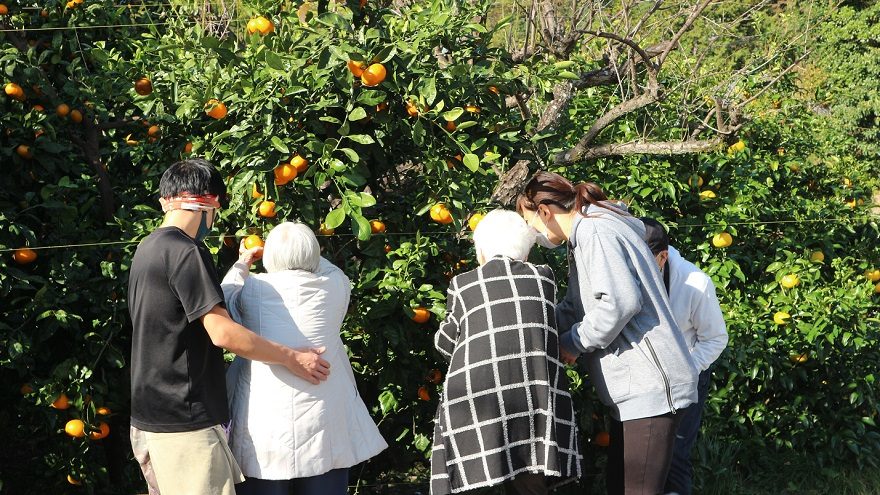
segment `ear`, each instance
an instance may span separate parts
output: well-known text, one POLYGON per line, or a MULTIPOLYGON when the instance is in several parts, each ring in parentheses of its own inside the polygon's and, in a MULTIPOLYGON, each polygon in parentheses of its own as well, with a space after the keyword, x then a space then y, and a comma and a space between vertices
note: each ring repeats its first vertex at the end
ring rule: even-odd
POLYGON ((165 198, 159 198, 159 203, 163 210, 168 202, 165 198))
POLYGON ((668 257, 669 255, 667 250, 665 250, 658 254, 658 256, 659 256, 661 269, 666 267, 665 266, 668 262, 668 257))
POLYGON ((538 214, 545 222, 551 218, 553 214, 548 205, 544 204, 537 205, 537 210, 538 214))

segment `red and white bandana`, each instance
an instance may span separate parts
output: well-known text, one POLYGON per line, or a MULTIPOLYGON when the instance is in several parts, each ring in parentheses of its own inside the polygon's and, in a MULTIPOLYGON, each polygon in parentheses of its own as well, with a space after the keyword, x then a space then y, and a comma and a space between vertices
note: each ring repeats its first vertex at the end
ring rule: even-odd
POLYGON ((207 211, 211 209, 218 209, 221 207, 218 195, 197 195, 185 192, 177 196, 164 198, 163 212, 175 210, 202 211, 207 211))

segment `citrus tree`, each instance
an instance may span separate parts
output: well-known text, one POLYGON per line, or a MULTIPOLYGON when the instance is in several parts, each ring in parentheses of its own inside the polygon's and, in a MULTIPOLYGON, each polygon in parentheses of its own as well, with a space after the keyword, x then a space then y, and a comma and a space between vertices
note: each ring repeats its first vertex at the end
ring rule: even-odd
MULTIPOLYGON (((360 484, 424 478, 433 418, 446 366, 432 350, 432 335, 444 313, 447 279, 475 265, 469 234, 483 214, 539 166, 578 180, 594 179, 638 213, 650 212, 671 226, 675 244, 717 280, 733 340, 718 368, 710 425, 719 434, 787 447, 873 458, 877 445, 871 369, 876 369, 876 297, 864 271, 880 265, 870 203, 872 160, 848 157, 849 143, 832 139, 834 126, 803 111, 804 101, 793 98, 799 79, 789 68, 799 55, 787 52, 771 77, 783 84, 770 92, 767 78, 742 78, 722 93, 717 72, 735 73, 738 69, 715 61, 703 83, 683 84, 702 58, 691 50, 642 50, 631 37, 569 38, 559 31, 545 50, 512 50, 499 43, 514 21, 494 18, 487 3, 438 0, 401 6, 358 1, 289 6, 259 2, 238 10, 119 6, 109 1, 17 3, 0 10, 4 97, 0 103, 0 155, 6 172, 0 197, 2 268, 0 272, 0 371, 4 379, 1 419, 13 447, 0 454, 0 480, 13 491, 59 489, 115 492, 140 483, 127 443, 129 324, 125 297, 128 263, 136 245, 161 219, 156 194, 160 175, 171 162, 191 156, 206 157, 224 173, 231 200, 208 243, 222 270, 236 258, 239 238, 257 244, 279 221, 300 221, 316 229, 326 257, 346 271, 354 287, 343 333, 362 394, 391 448, 356 473, 360 484), (683 138, 680 109, 696 115, 699 111, 720 114, 725 128, 709 138, 683 138), (635 78, 651 84, 623 86, 613 77, 628 59, 635 78), (743 111, 758 119, 744 128, 743 111), (654 139, 652 146, 619 146, 654 139)), ((588 379, 571 370, 591 477, 608 441, 603 410, 593 402, 588 379)), ((705 10, 703 3, 683 8, 676 43, 705 10)), ((563 259, 536 250, 534 255, 564 271, 563 259)), ((669 33, 645 34, 645 46, 669 33)), ((620 28, 626 15, 604 27, 620 28)))

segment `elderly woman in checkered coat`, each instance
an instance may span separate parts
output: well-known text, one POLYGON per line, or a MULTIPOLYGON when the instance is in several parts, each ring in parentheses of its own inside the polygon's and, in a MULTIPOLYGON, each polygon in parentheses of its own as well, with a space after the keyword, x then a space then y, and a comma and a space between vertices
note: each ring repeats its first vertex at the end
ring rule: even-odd
POLYGON ((431 466, 431 494, 439 495, 504 484, 508 494, 546 494, 549 487, 580 477, 581 470, 576 428, 568 378, 559 357, 559 346, 554 314, 556 287, 551 268, 525 261, 535 240, 535 233, 518 214, 510 211, 496 210, 488 214, 479 224, 473 236, 480 267, 452 278, 448 292, 447 315, 435 336, 435 347, 450 362, 436 419, 431 466))

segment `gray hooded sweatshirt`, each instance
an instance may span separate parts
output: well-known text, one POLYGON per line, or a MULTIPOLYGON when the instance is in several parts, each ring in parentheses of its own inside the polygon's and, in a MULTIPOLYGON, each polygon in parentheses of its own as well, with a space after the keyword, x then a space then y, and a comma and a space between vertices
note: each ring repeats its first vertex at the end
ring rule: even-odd
POLYGON ((611 209, 589 205, 586 217, 578 215, 573 225, 569 241, 569 277, 567 294, 556 310, 557 323, 561 334, 561 346, 574 355, 584 353, 591 379, 601 401, 612 409, 612 416, 621 421, 652 417, 675 411, 697 401, 698 374, 683 337, 674 320, 658 266, 644 238, 645 230, 642 222, 611 203, 606 203, 611 209))

